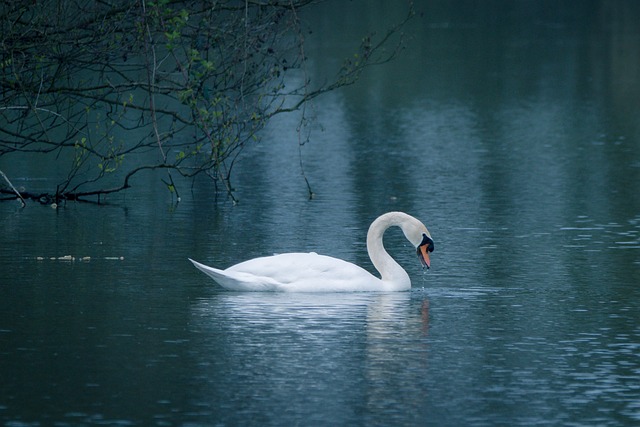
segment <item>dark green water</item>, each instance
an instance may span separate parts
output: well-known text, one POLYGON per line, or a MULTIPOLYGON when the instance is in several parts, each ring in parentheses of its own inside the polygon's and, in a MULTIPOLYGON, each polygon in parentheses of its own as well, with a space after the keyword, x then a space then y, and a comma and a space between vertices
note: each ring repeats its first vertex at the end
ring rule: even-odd
MULTIPOLYGON (((247 149, 236 170, 238 206, 213 197, 203 181, 182 191, 182 201, 175 207, 154 176, 124 196, 111 197, 107 206, 68 204, 58 209, 0 203, 0 423, 9 426, 46 425, 568 425, 628 426, 640 424, 640 55, 640 8, 632 1, 574 2, 417 2, 418 15, 407 28, 407 48, 395 62, 370 70, 357 85, 316 100, 310 112, 316 117, 310 143, 298 147, 297 116, 280 117, 269 126, 260 145, 247 149), (385 243, 410 274, 414 290, 399 294, 297 295, 229 293, 221 290, 187 261, 187 256, 221 268, 268 253, 309 250, 340 257, 371 269, 364 245, 365 230, 377 214, 401 209, 423 220, 436 240, 431 270, 424 273, 401 233, 387 232, 385 243), (300 159, 317 198, 309 202, 300 159), (48 259, 67 255, 76 261, 48 259)), ((356 49, 352 41, 403 17, 403 2, 330 2, 309 13, 309 74, 320 80, 356 49)), ((0 161, 0 168, 22 185, 38 185, 37 165, 29 165, 29 176, 0 161)))

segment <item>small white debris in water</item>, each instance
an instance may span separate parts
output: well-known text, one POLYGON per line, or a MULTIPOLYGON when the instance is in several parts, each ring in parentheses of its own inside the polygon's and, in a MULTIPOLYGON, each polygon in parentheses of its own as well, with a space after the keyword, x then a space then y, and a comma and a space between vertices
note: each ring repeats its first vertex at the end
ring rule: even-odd
MULTIPOLYGON (((76 258, 75 256, 69 255, 54 257, 50 257, 47 259, 55 261, 55 260, 62 261, 76 261, 76 259, 79 261, 89 262, 93 258, 90 256, 84 256, 76 258)), ((99 259, 110 260, 118 260, 122 261, 125 259, 124 256, 108 256, 99 259)), ((34 258, 38 261, 42 261, 48 258, 42 257, 42 256, 38 256, 34 258)))

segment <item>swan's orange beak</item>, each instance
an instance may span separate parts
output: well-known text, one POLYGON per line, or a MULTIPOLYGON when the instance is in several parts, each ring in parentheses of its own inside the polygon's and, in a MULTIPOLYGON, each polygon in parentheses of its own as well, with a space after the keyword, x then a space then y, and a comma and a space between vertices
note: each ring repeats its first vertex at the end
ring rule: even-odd
POLYGON ((428 251, 429 245, 424 244, 419 247, 418 255, 419 255, 420 260, 424 267, 428 269, 430 268, 430 259, 428 251))

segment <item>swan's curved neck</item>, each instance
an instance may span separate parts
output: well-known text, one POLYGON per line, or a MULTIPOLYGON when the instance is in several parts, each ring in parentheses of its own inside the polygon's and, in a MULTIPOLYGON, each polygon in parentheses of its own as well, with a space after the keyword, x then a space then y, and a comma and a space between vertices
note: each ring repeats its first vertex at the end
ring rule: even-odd
POLYGON ((383 236, 385 231, 392 226, 398 226, 402 228, 405 223, 409 220, 410 216, 399 212, 391 212, 377 218, 371 225, 367 234, 367 250, 370 258, 374 266, 381 275, 381 280, 391 288, 397 290, 410 289, 411 283, 409 276, 405 270, 390 256, 384 247, 383 242, 383 236))

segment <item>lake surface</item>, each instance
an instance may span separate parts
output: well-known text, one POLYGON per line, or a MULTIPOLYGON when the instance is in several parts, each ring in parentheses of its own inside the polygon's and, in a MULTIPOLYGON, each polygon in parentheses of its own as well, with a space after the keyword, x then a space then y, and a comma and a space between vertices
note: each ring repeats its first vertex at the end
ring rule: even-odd
MULTIPOLYGON (((638 59, 640 7, 633 1, 547 2, 416 2, 417 16, 407 28, 406 50, 393 62, 370 70, 356 85, 316 100, 309 111, 314 119, 310 142, 299 146, 297 115, 279 117, 265 130, 261 143, 246 150, 235 171, 236 207, 204 182, 185 183, 177 205, 155 175, 136 182, 129 193, 110 197, 106 205, 69 203, 57 209, 33 204, 22 210, 15 202, 0 202, 0 424, 8 426, 55 425, 452 425, 485 426, 504 425, 629 426, 640 425, 640 63, 638 59), (192 266, 186 257, 223 268, 249 258, 288 251, 314 251, 346 259, 372 271, 363 240, 371 220, 389 210, 403 210, 423 220, 435 240, 431 271, 424 271, 399 230, 388 230, 384 243, 412 277, 412 291, 392 294, 262 294, 226 292, 192 266), (301 170, 301 162, 315 196, 311 201, 301 170)), ((324 3, 307 13, 309 74, 321 81, 358 47, 350 42, 401 19, 405 10, 395 2, 324 3)), ((27 176, 0 161, 0 167, 19 185, 39 185, 38 165, 31 165, 27 176)))

